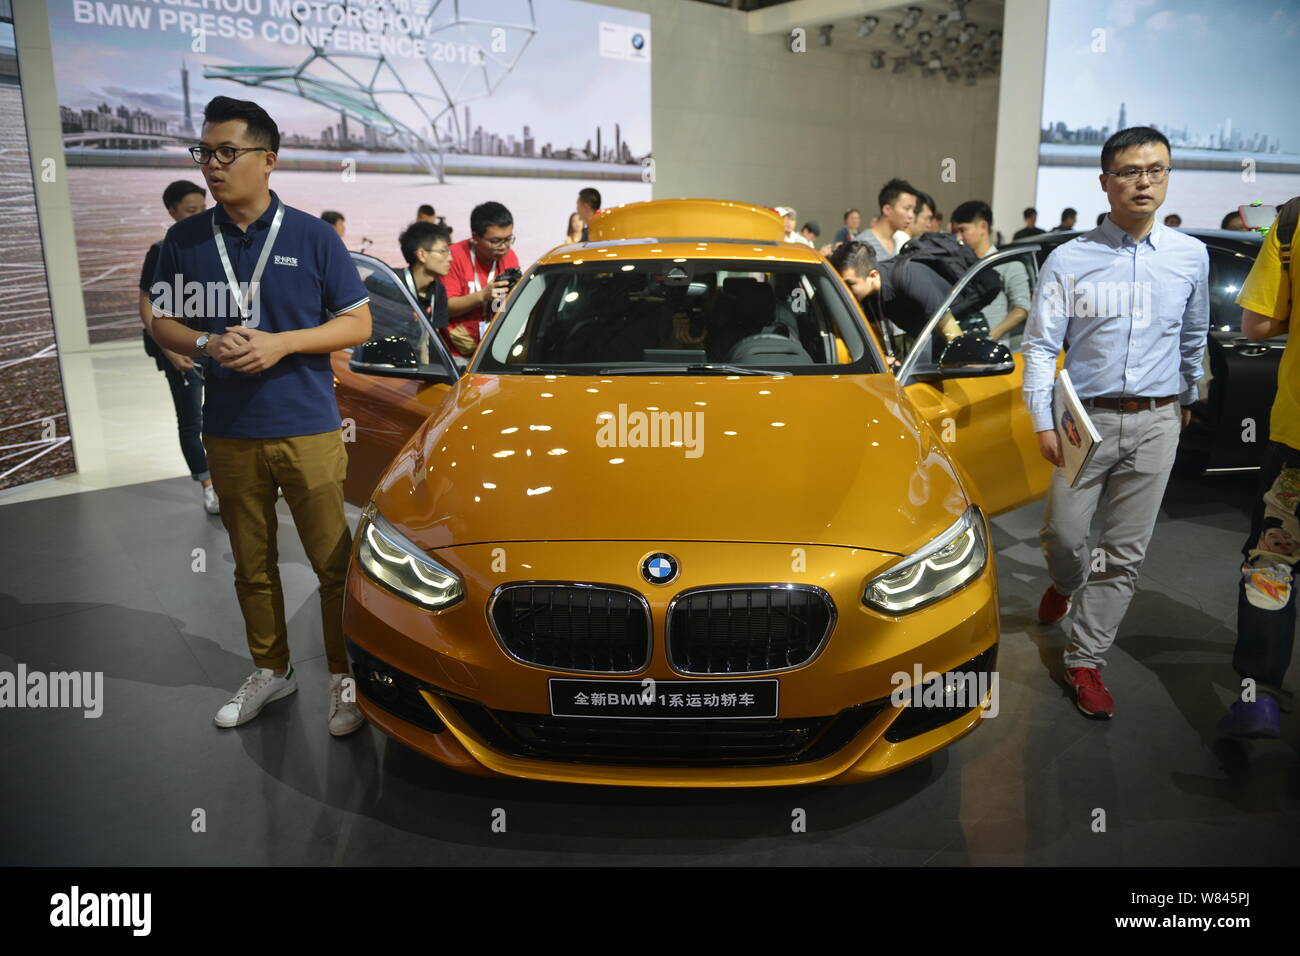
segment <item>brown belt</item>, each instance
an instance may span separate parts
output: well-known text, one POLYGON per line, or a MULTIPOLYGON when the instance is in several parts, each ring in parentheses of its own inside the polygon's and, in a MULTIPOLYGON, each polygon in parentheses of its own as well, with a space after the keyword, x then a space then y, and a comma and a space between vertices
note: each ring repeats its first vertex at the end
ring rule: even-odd
POLYGON ((1126 397, 1122 398, 1106 397, 1090 398, 1081 400, 1084 406, 1123 412, 1133 412, 1154 409, 1178 401, 1179 396, 1173 395, 1155 398, 1139 397, 1126 397))

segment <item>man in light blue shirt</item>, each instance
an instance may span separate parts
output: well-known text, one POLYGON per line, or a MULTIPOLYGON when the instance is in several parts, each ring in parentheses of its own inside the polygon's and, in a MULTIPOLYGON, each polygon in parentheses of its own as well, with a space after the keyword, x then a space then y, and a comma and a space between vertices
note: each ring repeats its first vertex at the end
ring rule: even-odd
POLYGON ((1058 466, 1064 462, 1053 421, 1052 396, 1057 356, 1067 344, 1065 364, 1075 388, 1102 440, 1072 489, 1059 469, 1053 476, 1040 538, 1052 582, 1038 607, 1040 623, 1056 623, 1078 604, 1065 655, 1066 672, 1080 710, 1090 717, 1110 718, 1114 703, 1099 674, 1131 599, 1190 406, 1195 401, 1208 330, 1208 251, 1201 241, 1156 222, 1156 212, 1165 199, 1170 169, 1169 141, 1153 127, 1136 127, 1116 132, 1102 149, 1100 182, 1112 209, 1100 226, 1059 246, 1045 261, 1024 336, 1024 395, 1044 458, 1058 466), (1105 515, 1098 548, 1089 551, 1087 538, 1092 516, 1103 499, 1105 515))

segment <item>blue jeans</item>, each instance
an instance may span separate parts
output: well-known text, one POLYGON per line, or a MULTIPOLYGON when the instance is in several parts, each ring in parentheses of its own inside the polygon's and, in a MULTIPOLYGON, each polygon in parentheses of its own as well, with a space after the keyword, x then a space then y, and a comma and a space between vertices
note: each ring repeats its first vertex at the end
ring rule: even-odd
POLYGON ((202 427, 203 376, 199 365, 182 372, 164 360, 164 369, 176 414, 181 449, 193 479, 201 482, 210 479, 205 449, 200 438, 202 427))

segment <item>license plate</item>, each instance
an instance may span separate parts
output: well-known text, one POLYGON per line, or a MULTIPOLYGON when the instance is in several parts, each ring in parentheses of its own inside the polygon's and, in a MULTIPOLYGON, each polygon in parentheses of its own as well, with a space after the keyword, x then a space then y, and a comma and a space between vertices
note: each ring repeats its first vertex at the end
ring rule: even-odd
POLYGON ((551 714, 555 716, 604 718, 679 719, 712 719, 769 718, 778 716, 779 681, 775 679, 743 680, 613 680, 550 678, 549 683, 551 714))

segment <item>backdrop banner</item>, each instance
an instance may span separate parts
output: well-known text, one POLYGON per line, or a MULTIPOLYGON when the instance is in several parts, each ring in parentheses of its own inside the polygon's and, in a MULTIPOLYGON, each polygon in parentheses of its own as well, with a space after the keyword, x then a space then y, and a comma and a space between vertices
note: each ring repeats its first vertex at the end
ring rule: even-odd
POLYGON ((277 122, 283 139, 272 187, 289 205, 317 214, 330 209, 343 214, 347 246, 400 265, 397 237, 426 203, 453 228, 453 242, 468 237, 470 209, 484 200, 504 202, 515 218, 519 259, 525 265, 563 240, 579 188, 595 186, 606 206, 651 198, 650 16, 572 0, 52 0, 48 4, 56 79, 90 341, 138 336, 137 283, 142 256, 171 223, 160 200, 164 188, 177 178, 204 182, 186 149, 200 136, 204 105, 217 94, 259 102, 277 122))
POLYGON ((1101 147, 1120 128, 1152 125, 1170 139, 1173 169, 1159 219, 1176 213, 1184 227, 1217 229, 1236 207, 1256 201, 1274 205, 1300 193, 1300 112, 1295 108, 1292 72, 1300 29, 1300 5, 1266 0, 1236 0, 1232 4, 1197 0, 1140 0, 1130 3, 1099 4, 1093 0, 1050 0, 1036 204, 1039 228, 1053 229, 1066 206, 1078 210, 1078 229, 1090 229, 1109 207, 1099 181, 1101 147))
POLYGON ((70 436, 35 199, 35 177, 53 175, 53 161, 33 167, 27 136, 13 22, 8 4, 0 4, 0 211, 0 269, 4 278, 0 283, 0 490, 76 471, 70 436))

